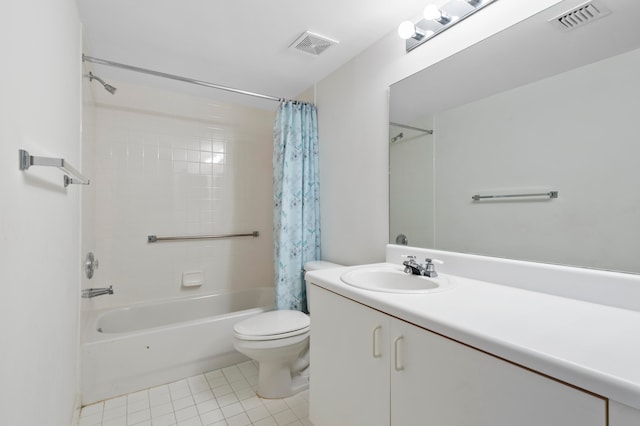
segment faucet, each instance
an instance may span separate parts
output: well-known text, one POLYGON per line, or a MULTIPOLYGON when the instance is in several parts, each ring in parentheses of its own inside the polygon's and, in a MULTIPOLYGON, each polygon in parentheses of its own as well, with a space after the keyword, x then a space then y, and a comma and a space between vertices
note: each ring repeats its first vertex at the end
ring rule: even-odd
POLYGON ((95 288, 83 289, 82 292, 82 298, 91 298, 102 295, 109 294, 114 294, 113 290, 112 285, 107 288, 95 288))
POLYGON ((436 272, 434 263, 438 263, 442 264, 443 262, 439 260, 435 259, 425 258, 425 266, 415 261, 416 257, 411 255, 407 255, 407 260, 402 263, 405 267, 404 272, 407 274, 419 275, 434 278, 438 276, 437 272, 436 272))

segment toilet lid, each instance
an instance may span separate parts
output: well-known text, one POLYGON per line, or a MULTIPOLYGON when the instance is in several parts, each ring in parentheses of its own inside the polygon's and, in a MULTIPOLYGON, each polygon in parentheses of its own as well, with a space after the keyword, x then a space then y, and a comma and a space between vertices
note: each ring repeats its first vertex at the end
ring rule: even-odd
POLYGON ((309 330, 310 326, 310 320, 309 316, 299 311, 287 310, 279 310, 263 313, 246 319, 234 325, 234 331, 238 337, 250 340, 264 340, 281 338, 293 336, 303 333, 309 330))

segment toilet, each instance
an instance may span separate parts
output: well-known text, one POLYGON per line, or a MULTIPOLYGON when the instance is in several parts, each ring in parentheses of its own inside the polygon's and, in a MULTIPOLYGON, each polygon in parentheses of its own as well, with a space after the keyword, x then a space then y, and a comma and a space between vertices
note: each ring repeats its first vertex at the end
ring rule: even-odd
MULTIPOLYGON (((233 343, 236 350, 259 363, 259 372, 257 393, 260 397, 272 399, 287 397, 304 390, 308 388, 310 317, 302 312, 290 310, 278 310, 260 314, 244 320, 234 325, 234 339, 233 343)), ((306 273, 313 270, 334 268, 343 266, 334 263, 322 261, 307 262, 304 267, 306 273)))

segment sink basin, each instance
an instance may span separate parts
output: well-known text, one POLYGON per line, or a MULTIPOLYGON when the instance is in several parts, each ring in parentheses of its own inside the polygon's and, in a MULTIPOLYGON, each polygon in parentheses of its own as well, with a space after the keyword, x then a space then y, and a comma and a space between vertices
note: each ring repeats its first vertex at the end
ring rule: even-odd
POLYGON ((346 284, 359 288, 375 291, 395 293, 431 293, 445 290, 451 287, 448 278, 440 276, 433 278, 415 275, 409 275, 405 273, 403 266, 388 265, 390 266, 374 266, 355 269, 348 271, 341 275, 341 280, 346 284))

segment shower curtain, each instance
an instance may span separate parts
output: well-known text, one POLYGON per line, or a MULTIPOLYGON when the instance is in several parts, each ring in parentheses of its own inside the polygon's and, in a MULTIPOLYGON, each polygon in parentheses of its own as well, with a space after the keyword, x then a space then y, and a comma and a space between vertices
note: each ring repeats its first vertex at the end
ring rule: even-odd
POLYGON ((276 309, 288 309, 307 312, 303 265, 307 262, 320 259, 320 228, 317 115, 315 105, 288 101, 281 104, 277 113, 274 129, 273 167, 274 171, 274 258, 276 297, 276 309))

